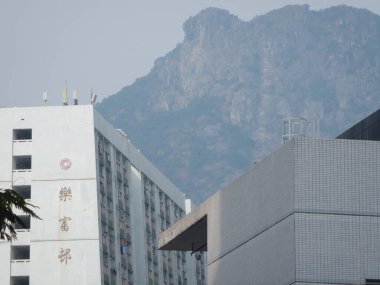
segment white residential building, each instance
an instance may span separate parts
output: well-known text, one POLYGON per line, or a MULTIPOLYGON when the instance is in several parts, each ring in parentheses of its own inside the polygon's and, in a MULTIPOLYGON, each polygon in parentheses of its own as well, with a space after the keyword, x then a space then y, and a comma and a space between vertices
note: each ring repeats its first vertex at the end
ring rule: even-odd
POLYGON ((27 226, 16 225, 19 238, 11 242, 0 240, 0 285, 86 284, 94 285, 101 284, 204 284, 204 274, 196 277, 195 260, 189 253, 158 251, 156 237, 185 214, 185 196, 131 144, 125 134, 115 129, 96 112, 91 105, 15 108, 0 108, 0 188, 13 188, 40 208, 35 210, 43 220, 32 219, 19 213, 27 226))

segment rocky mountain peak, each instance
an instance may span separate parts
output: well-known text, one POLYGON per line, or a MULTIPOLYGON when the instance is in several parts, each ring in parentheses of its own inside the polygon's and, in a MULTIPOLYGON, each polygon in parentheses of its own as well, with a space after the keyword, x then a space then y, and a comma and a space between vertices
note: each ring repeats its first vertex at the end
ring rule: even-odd
POLYGON ((206 9, 184 23, 185 39, 165 56, 158 59, 150 73, 106 99, 97 106, 101 113, 117 127, 123 129, 137 146, 177 185, 198 203, 248 168, 255 160, 260 159, 281 145, 282 121, 289 117, 301 117, 320 120, 321 136, 333 137, 350 125, 379 107, 380 97, 380 17, 366 10, 345 6, 339 6, 319 11, 310 10, 307 5, 294 5, 275 10, 246 22, 224 10, 213 8, 206 9))
POLYGON ((185 33, 185 41, 201 40, 202 38, 206 38, 211 37, 216 33, 222 33, 228 30, 233 26, 240 23, 238 17, 232 15, 227 11, 222 9, 216 8, 207 8, 195 16, 188 19, 183 25, 183 29, 185 33))

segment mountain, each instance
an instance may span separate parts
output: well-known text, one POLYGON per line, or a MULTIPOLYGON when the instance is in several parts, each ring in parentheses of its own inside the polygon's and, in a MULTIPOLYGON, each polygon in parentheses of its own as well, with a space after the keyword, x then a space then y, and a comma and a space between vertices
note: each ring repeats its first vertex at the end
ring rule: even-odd
POLYGON ((224 10, 209 8, 190 18, 184 24, 185 39, 166 55, 156 60, 150 73, 97 104, 98 110, 118 128, 123 129, 135 145, 182 190, 198 203, 250 167, 254 162, 280 146, 282 142, 282 121, 290 116, 319 119, 321 137, 334 137, 344 129, 379 107, 380 91, 380 16, 366 10, 345 6, 339 6, 319 11, 310 10, 307 5, 283 7, 248 21, 244 21, 224 10))

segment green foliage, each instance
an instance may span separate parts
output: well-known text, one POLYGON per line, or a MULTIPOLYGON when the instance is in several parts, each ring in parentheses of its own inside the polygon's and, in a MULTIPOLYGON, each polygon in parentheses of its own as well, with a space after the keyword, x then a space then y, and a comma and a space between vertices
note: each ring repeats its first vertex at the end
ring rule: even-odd
POLYGON ((13 212, 13 208, 19 209, 26 214, 27 214, 34 218, 41 219, 31 208, 39 208, 27 202, 15 191, 10 189, 0 189, 0 229, 1 239, 4 239, 4 235, 8 241, 13 239, 17 239, 17 234, 14 228, 14 224, 18 223, 19 225, 25 226, 24 222, 13 212))

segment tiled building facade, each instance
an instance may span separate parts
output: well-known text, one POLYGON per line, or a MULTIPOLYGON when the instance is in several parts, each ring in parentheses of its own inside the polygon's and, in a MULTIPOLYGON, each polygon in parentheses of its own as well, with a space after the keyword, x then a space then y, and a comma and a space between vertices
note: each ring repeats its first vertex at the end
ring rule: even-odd
POLYGON ((159 245, 162 250, 191 250, 191 243, 206 244, 208 259, 208 284, 300 284, 304 285, 329 284, 380 284, 380 141, 333 139, 323 139, 300 137, 288 142, 278 150, 254 165, 253 168, 205 201, 184 218, 159 236, 159 245), (203 236, 204 240, 199 240, 198 236, 203 236))

